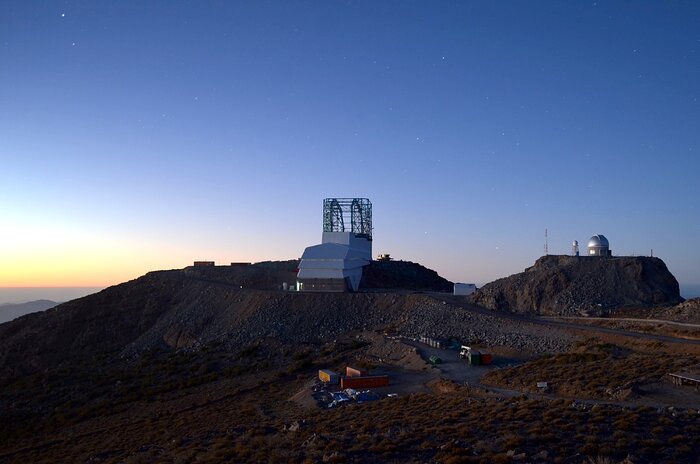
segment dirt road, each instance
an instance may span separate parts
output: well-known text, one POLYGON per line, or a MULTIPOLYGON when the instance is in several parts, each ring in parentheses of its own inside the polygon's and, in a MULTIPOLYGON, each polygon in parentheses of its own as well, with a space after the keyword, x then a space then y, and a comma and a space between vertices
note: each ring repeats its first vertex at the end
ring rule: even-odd
POLYGON ((521 314, 509 313, 501 311, 491 310, 466 303, 463 297, 434 293, 429 295, 436 300, 443 301, 451 305, 459 307, 465 310, 502 318, 506 319, 567 329, 606 333, 623 336, 673 343, 700 345, 700 340, 689 339, 645 333, 635 332, 612 328, 580 324, 558 320, 548 319, 536 316, 521 314))
POLYGON ((696 328, 700 329, 700 324, 688 323, 665 320, 653 319, 634 318, 612 317, 596 317, 570 316, 568 317, 562 316, 548 318, 554 320, 570 320, 593 321, 622 322, 647 323, 648 324, 658 324, 671 325, 681 327, 696 328))

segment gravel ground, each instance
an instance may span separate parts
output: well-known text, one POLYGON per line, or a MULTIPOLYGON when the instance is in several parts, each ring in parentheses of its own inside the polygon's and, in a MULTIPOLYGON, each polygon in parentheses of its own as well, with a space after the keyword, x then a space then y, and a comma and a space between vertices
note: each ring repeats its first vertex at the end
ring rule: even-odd
POLYGON ((205 279, 186 270, 152 272, 140 278, 58 306, 51 310, 27 315, 0 325, 0 375, 14 375, 38 371, 66 362, 115 355, 131 358, 146 350, 157 348, 197 350, 214 342, 234 350, 256 342, 260 338, 276 339, 284 343, 296 343, 330 341, 348 333, 370 331, 391 331, 409 337, 455 338, 465 342, 507 346, 534 353, 564 351, 572 342, 572 336, 562 329, 549 328, 501 318, 442 303, 430 295, 405 291, 358 293, 296 293, 267 289, 248 289, 238 281, 205 279))
POLYGON ((506 346, 534 353, 558 352, 567 349, 574 339, 564 331, 472 312, 449 304, 444 304, 426 296, 414 294, 286 294, 275 292, 248 292, 237 290, 233 303, 223 307, 202 302, 195 307, 188 306, 171 310, 124 350, 125 356, 165 343, 173 347, 194 349, 217 340, 230 347, 239 347, 252 343, 259 338, 274 338, 287 343, 329 341, 351 331, 389 330, 414 339, 422 335, 437 338, 455 338, 464 342, 506 346))

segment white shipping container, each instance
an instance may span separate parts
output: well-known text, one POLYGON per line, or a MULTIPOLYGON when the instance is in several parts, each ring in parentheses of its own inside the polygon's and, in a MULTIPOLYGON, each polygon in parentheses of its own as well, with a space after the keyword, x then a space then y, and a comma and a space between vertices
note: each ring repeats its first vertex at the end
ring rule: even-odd
POLYGON ((476 286, 475 284, 465 283, 455 283, 454 286, 454 295, 469 295, 475 292, 476 290, 476 286))

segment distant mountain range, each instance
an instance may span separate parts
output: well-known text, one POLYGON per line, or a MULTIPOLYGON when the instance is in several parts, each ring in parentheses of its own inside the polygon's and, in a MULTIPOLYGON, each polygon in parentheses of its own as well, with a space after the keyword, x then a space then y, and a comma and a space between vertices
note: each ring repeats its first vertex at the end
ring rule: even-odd
POLYGON ((52 308, 58 305, 60 303, 53 301, 44 299, 17 304, 8 303, 4 304, 0 304, 0 323, 8 322, 18 317, 31 313, 41 311, 52 308))

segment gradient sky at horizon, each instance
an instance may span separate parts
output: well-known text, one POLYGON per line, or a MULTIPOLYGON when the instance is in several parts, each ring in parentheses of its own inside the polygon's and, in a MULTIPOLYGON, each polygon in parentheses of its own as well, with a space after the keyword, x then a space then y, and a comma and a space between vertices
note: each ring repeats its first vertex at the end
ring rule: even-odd
POLYGON ((0 3, 0 286, 105 286, 134 278, 151 270, 183 267, 200 258, 220 262, 299 258, 305 246, 320 242, 323 197, 369 197, 374 205, 374 251, 425 264, 449 279, 480 284, 523 270, 543 253, 544 229, 548 229, 550 254, 569 254, 574 238, 583 246, 592 234, 605 233, 615 254, 654 254, 664 259, 681 284, 700 284, 700 124, 700 2, 478 2, 360 1, 356 2, 10 1, 0 3))

